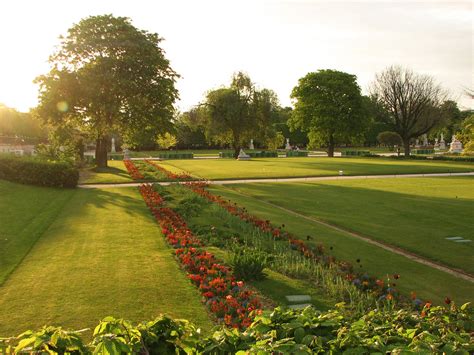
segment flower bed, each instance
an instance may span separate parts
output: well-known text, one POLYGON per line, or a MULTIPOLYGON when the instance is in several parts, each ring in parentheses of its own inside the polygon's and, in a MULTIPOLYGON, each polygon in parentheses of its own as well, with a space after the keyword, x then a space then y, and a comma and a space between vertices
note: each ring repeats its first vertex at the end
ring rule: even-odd
POLYGON ((152 161, 148 160, 143 160, 148 164, 152 166, 156 169, 165 174, 169 179, 174 180, 192 180, 193 178, 192 176, 187 173, 176 174, 171 172, 159 165, 152 161))
POLYGON ((161 227, 162 232, 169 244, 176 248, 175 253, 192 283, 196 285, 203 296, 203 301, 209 309, 220 321, 233 328, 246 328, 251 324, 253 317, 253 311, 259 311, 261 306, 259 298, 251 291, 247 289, 242 281, 237 281, 233 275, 230 268, 221 264, 212 254, 200 249, 203 245, 199 239, 188 229, 185 221, 174 211, 163 206, 163 200, 150 184, 142 184, 140 188, 140 192, 149 208, 161 227))
POLYGON ((124 164, 128 172, 134 180, 140 180, 144 179, 144 177, 140 172, 136 166, 135 166, 131 160, 123 160, 124 164))

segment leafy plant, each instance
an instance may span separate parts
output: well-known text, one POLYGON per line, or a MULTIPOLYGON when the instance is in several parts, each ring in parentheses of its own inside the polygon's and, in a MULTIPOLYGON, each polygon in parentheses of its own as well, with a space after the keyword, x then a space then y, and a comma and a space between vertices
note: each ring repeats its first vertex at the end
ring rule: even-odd
POLYGON ((239 279, 246 280, 258 280, 263 279, 266 275, 262 272, 268 263, 268 258, 267 254, 255 249, 247 248, 242 248, 234 248, 233 252, 231 256, 231 264, 233 268, 234 275, 239 279))

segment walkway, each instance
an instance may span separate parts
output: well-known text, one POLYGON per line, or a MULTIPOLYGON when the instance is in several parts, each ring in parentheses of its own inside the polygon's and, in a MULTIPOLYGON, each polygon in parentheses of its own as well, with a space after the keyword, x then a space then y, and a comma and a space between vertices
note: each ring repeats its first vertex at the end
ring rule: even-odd
MULTIPOLYGON (((207 181, 209 184, 216 185, 239 184, 254 183, 274 183, 297 182, 309 182, 314 181, 337 180, 369 179, 398 178, 436 177, 459 176, 474 176, 474 172, 468 172, 466 173, 441 173, 419 174, 380 175, 370 175, 348 176, 328 176, 306 177, 276 178, 246 179, 218 180, 207 181)), ((134 187, 139 186, 144 182, 132 182, 130 183, 121 183, 99 184, 87 184, 77 185, 81 188, 104 188, 127 187, 134 187)), ((177 182, 146 181, 149 183, 156 183, 165 186, 176 183, 177 182)))

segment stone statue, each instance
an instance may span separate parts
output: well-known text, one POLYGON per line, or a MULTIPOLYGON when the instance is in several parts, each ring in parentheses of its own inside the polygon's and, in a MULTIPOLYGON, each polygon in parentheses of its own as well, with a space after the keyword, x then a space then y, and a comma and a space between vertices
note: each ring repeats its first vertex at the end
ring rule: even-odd
POLYGON ((462 153, 463 149, 462 144, 455 136, 455 135, 452 136, 452 140, 451 142, 449 151, 452 153, 462 153))
POLYGON ((111 142, 111 153, 116 153, 115 141, 114 137, 112 137, 111 142))
POLYGON ((441 133, 441 136, 439 144, 439 149, 443 150, 446 149, 446 142, 445 144, 443 133, 441 133))
POLYGON ((252 158, 244 152, 241 148, 239 154, 237 158, 239 160, 249 160, 252 158))
POLYGON ((249 148, 250 150, 254 150, 255 149, 254 146, 253 139, 251 139, 250 142, 249 148))
POLYGON ((424 134, 423 137, 423 146, 426 146, 424 147, 428 146, 429 142, 428 144, 427 134, 424 134))
POLYGON ((286 138, 286 142, 285 149, 287 150, 291 150, 292 148, 290 144, 290 139, 288 138, 286 138))

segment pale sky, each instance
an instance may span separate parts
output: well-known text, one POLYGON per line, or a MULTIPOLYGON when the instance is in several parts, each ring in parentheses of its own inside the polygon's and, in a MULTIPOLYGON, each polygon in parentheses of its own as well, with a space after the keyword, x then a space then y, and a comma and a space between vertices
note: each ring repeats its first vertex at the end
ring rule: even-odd
POLYGON ((462 108, 474 108, 474 102, 463 95, 463 88, 473 88, 473 22, 472 1, 392 1, 247 0, 84 0, 80 1, 30 0, 0 0, 0 102, 23 111, 37 105, 37 87, 31 82, 35 77, 49 71, 47 59, 58 43, 58 37, 82 18, 93 15, 108 14, 130 17, 134 26, 158 34, 166 40, 162 44, 173 69, 182 76, 177 85, 180 94, 179 109, 186 110, 200 102, 208 90, 228 84, 233 73, 240 70, 247 72, 259 87, 272 89, 277 93, 282 105, 290 105, 290 91, 306 73, 320 69, 335 69, 357 75, 359 84, 365 94, 376 73, 393 64, 407 66, 418 72, 431 75, 447 89, 462 108))

